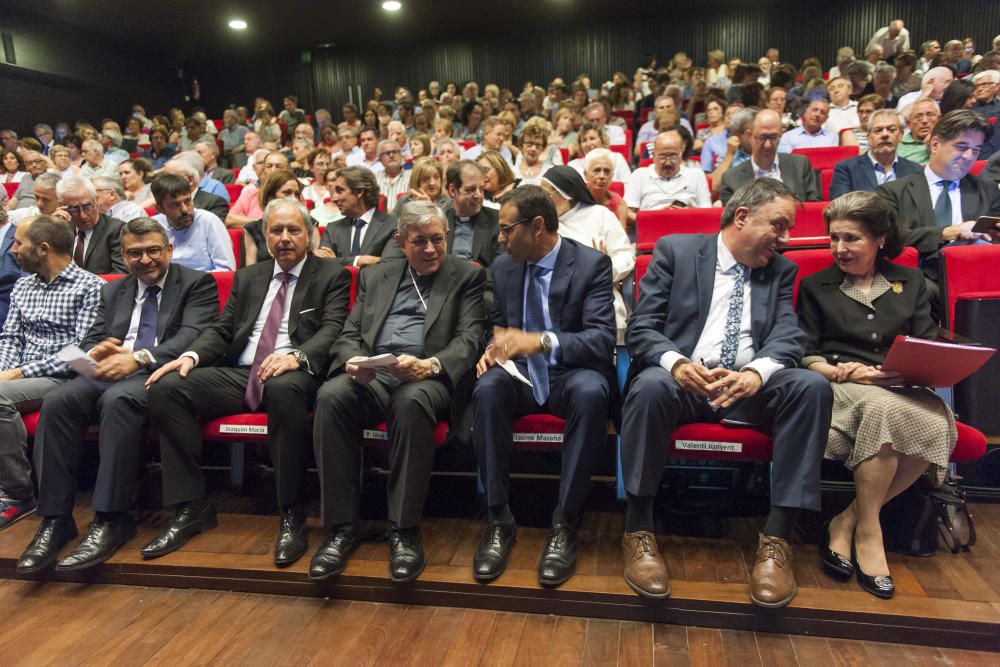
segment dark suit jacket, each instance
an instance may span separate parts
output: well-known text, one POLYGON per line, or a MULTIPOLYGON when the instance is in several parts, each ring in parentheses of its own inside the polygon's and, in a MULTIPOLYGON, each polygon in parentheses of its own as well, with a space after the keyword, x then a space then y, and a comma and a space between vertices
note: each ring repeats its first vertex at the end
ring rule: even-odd
MULTIPOLYGON (((322 378, 328 365, 330 348, 340 333, 348 313, 351 278, 348 271, 330 260, 316 257, 310 254, 303 267, 292 297, 289 320, 289 335, 294 347, 307 355, 312 372, 322 378)), ((274 269, 274 260, 253 264, 236 272, 233 287, 222 313, 199 337, 189 349, 199 354, 200 366, 237 366, 239 358, 246 346, 264 302, 274 269)))
POLYGON ((200 188, 193 199, 195 208, 207 210, 218 216, 220 220, 224 221, 229 211, 229 205, 223 197, 209 193, 200 188))
POLYGON ((120 240, 120 231, 124 221, 101 214, 98 222, 95 226, 85 252, 83 269, 95 274, 128 273, 127 267, 121 253, 120 240))
POLYGON ((2 332, 10 304, 10 296, 14 283, 20 278, 22 274, 11 250, 14 239, 15 226, 11 222, 11 228, 7 231, 0 249, 0 330, 2 332))
MULTIPOLYGON (((782 182, 789 187, 800 201, 821 201, 821 190, 818 176, 807 159, 800 155, 777 153, 782 182)), ((724 174, 720 199, 725 205, 738 188, 755 179, 751 160, 747 160, 736 167, 732 168, 724 174)))
POLYGON ((799 324, 807 335, 806 354, 822 356, 831 364, 856 361, 870 365, 881 364, 897 335, 908 335, 932 340, 936 338, 937 326, 932 318, 926 283, 921 270, 895 265, 888 261, 881 261, 877 269, 891 283, 899 283, 903 289, 898 293, 891 289, 874 300, 875 310, 870 309, 841 292, 840 287, 845 275, 836 265, 804 278, 800 285, 797 305, 799 324))
MULTIPOLYGON (((497 256, 503 252, 498 239, 499 231, 498 210, 483 206, 477 215, 472 218, 468 224, 473 224, 473 240, 471 250, 472 260, 487 268, 491 265, 497 256)), ((449 253, 452 252, 456 214, 453 208, 448 208, 446 212, 448 227, 448 243, 449 253)))
MULTIPOLYGON (((652 261, 641 283, 639 302, 629 321, 626 333, 626 344, 633 360, 630 370, 630 378, 645 367, 658 365, 662 354, 671 350, 687 357, 692 354, 708 318, 714 286, 719 235, 672 235, 661 238, 656 244, 652 261)), ((789 368, 797 366, 802 353, 806 336, 797 325, 791 294, 798 265, 777 253, 767 265, 751 271, 751 330, 756 358, 769 357, 789 368)))
MULTIPOLYGON (((486 281, 485 269, 449 255, 444 260, 434 279, 424 324, 424 348, 427 357, 436 357, 441 362, 444 374, 453 388, 477 363, 486 322, 486 315, 483 297, 486 281)), ((362 271, 356 301, 341 335, 331 350, 332 362, 329 375, 341 373, 348 359, 355 356, 371 356, 377 337, 387 317, 400 284, 409 265, 406 261, 378 262, 362 271)))
MULTIPOLYGON (((1000 184, 1000 153, 995 153, 988 161, 984 169, 979 176, 981 180, 991 182, 995 188, 1000 184)), ((999 131, 994 134, 1000 134, 1000 131, 999 131)))
MULTIPOLYGON (((874 166, 867 152, 856 157, 845 159, 838 163, 835 167, 829 195, 832 200, 850 191, 863 191, 874 192, 878 186, 874 166)), ((922 167, 918 164, 903 158, 898 158, 894 168, 897 180, 921 171, 922 167)))
MULTIPOLYGON (((896 210, 899 228, 906 245, 913 246, 918 250, 922 259, 937 252, 942 246, 941 234, 942 228, 937 227, 934 215, 934 204, 931 200, 927 179, 922 171, 880 186, 876 191, 896 210)), ((963 221, 974 220, 983 215, 1000 215, 1000 190, 993 184, 967 174, 959 183, 961 195, 963 221)))
POLYGON ((214 169, 209 175, 212 178, 224 184, 231 184, 235 183, 235 175, 232 170, 224 168, 220 166, 214 169))
MULTIPOLYGON (((157 346, 149 350, 155 359, 154 369, 176 358, 188 348, 219 314, 219 296, 215 280, 209 274, 171 263, 164 283, 157 321, 157 346)), ((129 331, 139 281, 132 275, 104 285, 96 319, 80 346, 86 351, 110 336, 124 341, 129 331)))
MULTIPOLYGON (((376 256, 386 259, 397 259, 405 256, 394 239, 396 231, 396 218, 391 214, 376 209, 365 233, 360 254, 376 256)), ((327 226, 320 241, 320 247, 331 248, 336 255, 335 262, 344 265, 353 264, 354 256, 350 255, 354 229, 346 217, 327 226)))

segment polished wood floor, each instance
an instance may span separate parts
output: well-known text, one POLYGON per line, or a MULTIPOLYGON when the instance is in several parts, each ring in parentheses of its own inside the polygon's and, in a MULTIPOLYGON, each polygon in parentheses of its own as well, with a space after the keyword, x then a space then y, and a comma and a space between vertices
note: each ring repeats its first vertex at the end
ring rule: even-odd
POLYGON ((0 606, 9 614, 0 631, 0 664, 7 666, 30 665, 170 665, 458 665, 624 665, 843 666, 849 665, 984 666, 998 663, 996 654, 956 649, 692 627, 650 623, 484 610, 131 586, 9 581, 0 582, 0 606))

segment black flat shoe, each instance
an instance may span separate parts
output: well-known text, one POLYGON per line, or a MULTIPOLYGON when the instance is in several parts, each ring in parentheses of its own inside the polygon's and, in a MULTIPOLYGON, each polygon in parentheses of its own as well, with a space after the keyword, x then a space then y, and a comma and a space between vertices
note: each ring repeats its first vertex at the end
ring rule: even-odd
POLYGON ((58 517, 44 517, 32 541, 21 555, 16 567, 17 572, 23 574, 31 574, 43 571, 50 567, 55 561, 59 550, 79 535, 72 516, 62 516, 58 517))
POLYGON ((820 547, 823 569, 830 575, 835 578, 844 579, 850 578, 854 573, 854 566, 851 560, 836 552, 829 548, 830 539, 829 524, 827 524, 826 531, 826 540, 825 545, 820 547))
POLYGON ((538 565, 538 579, 540 584, 548 586, 557 586, 568 580, 575 572, 577 561, 577 549, 576 532, 567 523, 561 523, 553 526, 550 531, 538 565))
POLYGON ((391 581, 399 583, 409 582, 417 578, 426 565, 426 561, 419 529, 406 529, 390 528, 389 539, 390 554, 389 575, 391 581))
POLYGON ((861 588, 875 596, 884 599, 889 599, 893 597, 895 590, 894 584, 891 575, 870 576, 863 572, 856 554, 852 547, 852 555, 854 562, 858 582, 861 588))
POLYGON ((217 527, 217 516, 214 508, 210 502, 206 500, 202 502, 195 501, 183 504, 178 508, 168 528, 158 537, 141 549, 141 556, 145 559, 157 558, 180 549, 188 540, 197 535, 217 527))
POLYGON ((504 571, 516 540, 516 526, 513 521, 508 524, 497 522, 492 522, 488 524, 476 549, 473 561, 473 575, 476 580, 487 581, 499 577, 504 571))
POLYGON ((309 579, 315 581, 325 580, 341 573, 346 568, 350 554, 356 549, 360 542, 359 535, 357 528, 351 525, 343 525, 332 530, 312 557, 308 574, 309 579))
POLYGON ((304 507, 300 505, 295 505, 284 509, 280 518, 279 533, 274 552, 274 562, 277 567, 287 567, 294 563, 306 553, 308 544, 304 507))
POLYGON ((118 549, 130 540, 135 537, 137 530, 134 522, 130 516, 126 518, 109 521, 93 520, 90 525, 86 536, 70 555, 58 563, 56 567, 56 571, 72 571, 83 570, 97 565, 107 560, 116 553, 118 549))

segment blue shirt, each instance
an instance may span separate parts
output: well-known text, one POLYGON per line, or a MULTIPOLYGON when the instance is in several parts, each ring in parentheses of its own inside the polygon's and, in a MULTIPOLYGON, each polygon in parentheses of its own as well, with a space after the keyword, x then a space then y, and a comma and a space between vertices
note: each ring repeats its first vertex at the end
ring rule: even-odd
POLYGON ((784 133, 782 136, 777 150, 782 153, 791 153, 793 149, 800 148, 830 147, 839 145, 839 141, 838 136, 822 128, 816 134, 811 134, 801 127, 796 127, 784 133))
POLYGON ((184 229, 175 229, 171 227, 164 214, 158 214, 153 217, 166 230, 173 247, 173 262, 192 269, 209 272, 214 271, 235 271, 236 265, 231 239, 223 222, 211 212, 201 209, 195 209, 193 223, 184 229))
POLYGON ((548 334, 552 342, 552 349, 549 358, 549 364, 554 366, 557 362, 559 346, 558 339, 552 331, 553 327, 549 309, 549 296, 552 277, 561 243, 561 237, 557 237, 557 242, 553 249, 544 257, 535 263, 526 263, 522 302, 522 323, 526 312, 528 292, 530 281, 530 267, 534 264, 547 270, 540 277, 542 288, 542 306, 545 325, 544 333, 548 334))
POLYGON ((230 196, 224 185, 219 181, 211 177, 206 174, 198 185, 199 189, 224 198, 228 204, 230 202, 230 196))

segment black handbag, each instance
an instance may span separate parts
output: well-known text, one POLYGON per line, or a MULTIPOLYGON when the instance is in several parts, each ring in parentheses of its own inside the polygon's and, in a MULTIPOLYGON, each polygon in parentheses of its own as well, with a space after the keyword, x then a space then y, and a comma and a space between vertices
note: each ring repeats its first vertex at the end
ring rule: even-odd
POLYGON ((937 512, 938 520, 938 531, 946 547, 954 553, 970 550, 976 541, 976 535, 973 520, 968 510, 965 492, 960 485, 961 477, 949 473, 942 485, 931 492, 931 500, 937 512))
POLYGON ((883 530, 883 542, 885 550, 913 556, 931 556, 937 551, 939 514, 931 497, 934 487, 923 477, 916 482, 885 505, 881 511, 880 520, 883 530))

